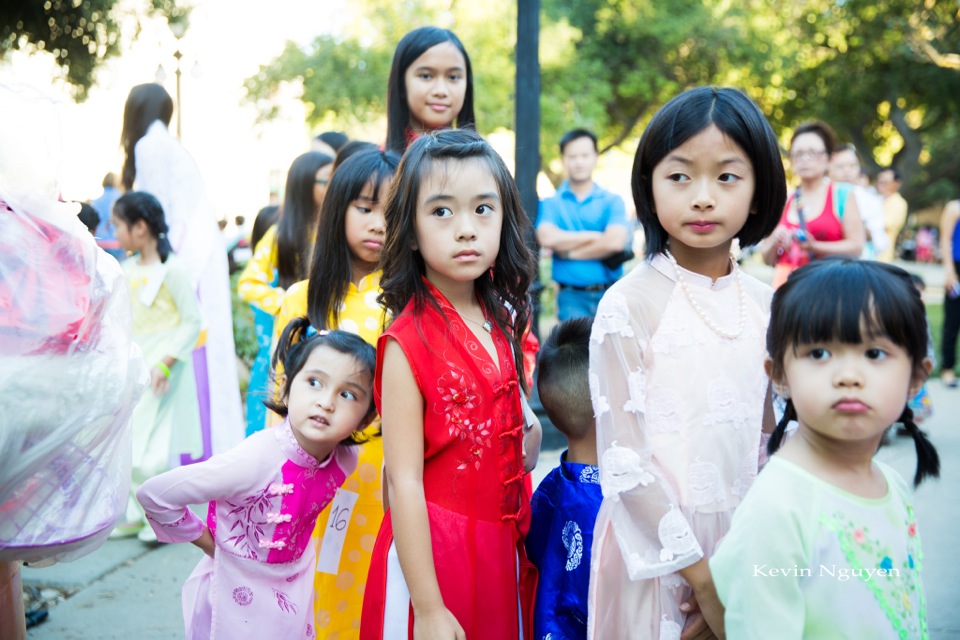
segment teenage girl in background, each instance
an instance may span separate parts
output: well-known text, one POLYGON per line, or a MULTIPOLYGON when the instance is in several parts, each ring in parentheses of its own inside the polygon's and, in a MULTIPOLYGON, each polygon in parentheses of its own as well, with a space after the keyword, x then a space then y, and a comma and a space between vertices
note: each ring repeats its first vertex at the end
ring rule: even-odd
MULTIPOLYGON (((307 316, 316 329, 339 329, 356 333, 373 346, 382 330, 386 315, 377 299, 380 292, 380 273, 378 266, 385 237, 383 205, 399 161, 395 154, 374 149, 356 153, 343 162, 333 174, 322 210, 308 280, 297 283, 289 288, 278 317, 279 327, 298 316, 307 316)), ((364 591, 373 547, 384 513, 381 478, 384 447, 379 436, 380 424, 378 418, 363 431, 366 441, 359 449, 359 461, 356 471, 349 476, 333 502, 318 517, 315 535, 321 538, 319 563, 315 575, 316 601, 316 626, 319 637, 358 638, 364 591)))
POLYGON ((133 449, 131 495, 125 519, 114 532, 117 537, 136 534, 145 541, 155 540, 152 530, 144 525, 143 513, 133 495, 144 481, 168 470, 174 457, 184 453, 197 456, 202 452, 200 421, 193 367, 193 349, 201 330, 200 310, 189 273, 172 252, 163 210, 156 197, 144 192, 129 192, 117 199, 113 209, 115 236, 123 250, 136 254, 123 261, 122 265, 131 300, 134 338, 150 367, 150 389, 145 391, 132 416, 132 441, 133 449))
MULTIPOLYGON (((395 52, 388 84, 388 130, 386 148, 402 153, 413 140, 423 133, 454 127, 475 129, 473 72, 470 59, 462 43, 452 31, 435 27, 423 27, 411 31, 402 38, 395 52)), ((535 335, 527 327, 523 341, 525 380, 528 388, 532 384, 539 344, 535 335)))
MULTIPOLYGON (((254 253, 238 280, 238 295, 256 309, 272 318, 279 311, 287 288, 306 277, 313 240, 316 231, 320 208, 323 202, 332 169, 333 157, 312 150, 296 158, 288 171, 283 204, 280 211, 278 223, 267 230, 254 249, 254 253)), ((263 403, 268 393, 268 383, 265 375, 260 375, 267 369, 260 360, 262 348, 254 368, 258 375, 251 374, 247 395, 247 435, 265 427, 265 412, 263 403)), ((283 331, 280 325, 275 333, 283 331)), ((265 353, 269 359, 269 346, 265 353)))
POLYGON ((168 129, 173 111, 173 99, 160 84, 151 83, 133 86, 125 104, 121 140, 125 155, 122 178, 124 189, 143 191, 155 196, 164 210, 171 247, 190 275, 199 302, 204 325, 193 355, 204 445, 202 456, 194 461, 229 449, 244 437, 243 419, 232 324, 229 271, 224 235, 219 231, 212 201, 208 196, 199 168, 182 144, 168 129))
POLYGON ((907 403, 931 372, 924 306, 906 271, 882 263, 835 258, 814 263, 795 272, 775 294, 767 337, 767 370, 779 394, 787 400, 786 412, 769 443, 772 457, 734 516, 732 527, 709 564, 723 605, 728 638, 929 638, 921 573, 922 554, 911 492, 897 472, 873 457, 890 425, 900 422, 914 440, 918 461, 913 485, 939 473, 938 453, 917 426, 907 403), (794 419, 800 426, 781 448, 787 424, 794 419), (784 573, 771 573, 773 567, 786 568, 784 573))
POLYGON ((270 407, 287 418, 280 426, 255 433, 230 451, 205 462, 176 469, 145 483, 137 494, 158 537, 163 542, 191 542, 206 553, 185 583, 182 598, 187 640, 255 638, 302 638, 329 637, 313 629, 313 574, 316 563, 316 546, 310 535, 318 512, 334 498, 335 492, 357 465, 356 444, 365 440, 361 433, 375 415, 371 392, 376 354, 371 346, 351 333, 310 329, 307 319, 299 319, 290 324, 278 343, 275 362, 282 362, 286 376, 280 382, 281 399, 270 407), (187 506, 210 502, 206 524, 187 506))
POLYGON ((473 101, 473 75, 469 57, 462 43, 452 31, 429 26, 416 29, 405 35, 397 45, 388 82, 387 100, 388 122, 386 149, 401 153, 421 134, 455 126, 459 128, 476 128, 473 101))
POLYGON ((383 260, 382 301, 394 320, 378 342, 378 370, 389 373, 376 379, 375 390, 383 423, 385 465, 390 505, 378 537, 365 592, 361 638, 407 638, 411 630, 416 637, 513 639, 530 636, 536 571, 526 558, 523 542, 530 523, 530 492, 525 483, 524 445, 525 423, 521 400, 522 378, 521 334, 531 315, 526 296, 536 263, 524 242, 528 224, 513 181, 502 160, 480 136, 470 130, 446 130, 417 139, 406 152, 385 210, 387 232, 383 260))
POLYGON ((710 581, 707 560, 729 527, 733 512, 757 474, 762 422, 768 434, 774 427, 763 368, 764 340, 771 289, 740 270, 730 251, 734 238, 745 248, 758 242, 775 228, 787 193, 777 140, 756 104, 736 89, 704 87, 690 90, 672 99, 654 116, 641 138, 633 167, 632 189, 639 219, 645 230, 647 260, 617 282, 602 298, 593 327, 590 368, 603 502, 596 521, 591 567, 588 632, 591 638, 675 638, 686 625, 691 631, 722 631, 722 611, 710 581))

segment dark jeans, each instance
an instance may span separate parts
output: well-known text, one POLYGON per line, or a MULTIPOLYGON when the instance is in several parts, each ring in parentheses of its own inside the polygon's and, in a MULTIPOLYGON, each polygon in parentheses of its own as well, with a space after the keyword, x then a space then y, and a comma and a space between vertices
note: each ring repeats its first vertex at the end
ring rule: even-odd
MULTIPOLYGON (((941 370, 953 370, 956 363, 956 345, 960 328, 960 296, 953 297, 948 290, 945 295, 943 308, 944 312, 942 332, 942 347, 941 370)), ((960 262, 954 262, 955 268, 960 270, 960 262)))
POLYGON ((563 321, 577 317, 586 316, 591 317, 595 316, 599 302, 604 295, 604 291, 584 291, 567 288, 561 288, 558 294, 557 302, 558 310, 558 321, 563 321))

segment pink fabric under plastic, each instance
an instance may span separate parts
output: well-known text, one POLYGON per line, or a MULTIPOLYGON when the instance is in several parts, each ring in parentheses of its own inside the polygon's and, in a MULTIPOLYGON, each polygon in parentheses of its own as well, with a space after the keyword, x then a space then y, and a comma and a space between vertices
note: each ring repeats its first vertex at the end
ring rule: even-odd
POLYGON ((132 343, 130 309, 122 273, 117 261, 98 248, 93 237, 75 216, 75 206, 35 197, 17 199, 0 191, 0 407, 0 559, 45 563, 80 557, 97 548, 106 539, 125 507, 130 473, 129 417, 148 379, 139 349, 132 343))

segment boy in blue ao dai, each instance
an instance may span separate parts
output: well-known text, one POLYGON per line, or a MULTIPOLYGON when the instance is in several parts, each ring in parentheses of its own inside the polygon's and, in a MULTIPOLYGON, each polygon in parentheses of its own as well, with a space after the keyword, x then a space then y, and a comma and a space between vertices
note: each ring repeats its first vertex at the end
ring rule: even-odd
POLYGON ((569 447, 561 456, 561 464, 550 472, 540 484, 532 499, 532 523, 526 542, 527 553, 539 572, 534 620, 535 638, 568 639, 586 638, 587 609, 591 551, 594 525, 602 500, 597 461, 595 424, 590 398, 588 377, 591 318, 583 317, 566 321, 555 328, 542 348, 538 365, 538 390, 541 401, 552 422, 568 439, 569 447))

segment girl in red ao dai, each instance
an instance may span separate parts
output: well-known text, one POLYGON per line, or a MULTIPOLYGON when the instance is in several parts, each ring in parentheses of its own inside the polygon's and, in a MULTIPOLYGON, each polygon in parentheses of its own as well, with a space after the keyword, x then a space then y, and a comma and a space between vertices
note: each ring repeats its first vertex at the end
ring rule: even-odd
POLYGON ((478 134, 467 130, 448 130, 420 137, 407 149, 385 210, 387 243, 383 253, 382 301, 395 319, 378 341, 378 371, 375 393, 382 418, 385 466, 390 507, 381 526, 365 591, 361 638, 494 638, 509 640, 530 636, 536 573, 522 545, 530 522, 530 492, 523 480, 539 449, 539 424, 528 427, 523 408, 521 338, 531 316, 525 295, 534 273, 534 258, 524 243, 527 222, 514 184, 502 160, 478 134))

